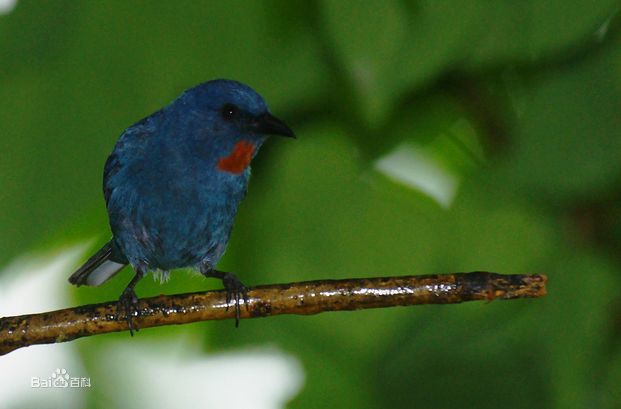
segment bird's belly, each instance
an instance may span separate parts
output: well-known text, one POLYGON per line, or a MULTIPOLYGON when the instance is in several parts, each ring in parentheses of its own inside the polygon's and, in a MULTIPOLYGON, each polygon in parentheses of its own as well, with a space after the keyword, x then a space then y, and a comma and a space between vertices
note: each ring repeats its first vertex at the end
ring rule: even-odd
POLYGON ((216 263, 225 251, 240 198, 235 195, 199 191, 175 192, 167 192, 159 195, 151 192, 140 197, 135 212, 129 218, 124 228, 114 232, 131 264, 140 263, 146 264, 149 270, 161 269, 165 270, 184 267, 194 267, 203 262, 216 263))

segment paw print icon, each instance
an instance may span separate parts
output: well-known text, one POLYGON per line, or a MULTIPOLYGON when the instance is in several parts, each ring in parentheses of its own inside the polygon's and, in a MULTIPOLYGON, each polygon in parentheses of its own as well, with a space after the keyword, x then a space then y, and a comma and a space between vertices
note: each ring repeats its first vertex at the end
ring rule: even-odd
POLYGON ((64 388, 68 387, 69 385, 69 378, 70 380, 69 374, 68 374, 66 369, 62 368, 63 369, 57 368, 52 374, 52 383, 53 387, 64 388))

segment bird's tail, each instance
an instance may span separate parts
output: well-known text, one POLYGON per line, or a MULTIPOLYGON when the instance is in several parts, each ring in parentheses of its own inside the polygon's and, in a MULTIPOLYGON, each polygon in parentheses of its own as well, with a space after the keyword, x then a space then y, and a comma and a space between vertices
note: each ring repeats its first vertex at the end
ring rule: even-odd
POLYGON ((108 280, 127 265, 110 260, 112 252, 112 241, 109 241, 96 253, 91 257, 76 271, 69 277, 69 282, 77 286, 84 285, 97 286, 108 280))

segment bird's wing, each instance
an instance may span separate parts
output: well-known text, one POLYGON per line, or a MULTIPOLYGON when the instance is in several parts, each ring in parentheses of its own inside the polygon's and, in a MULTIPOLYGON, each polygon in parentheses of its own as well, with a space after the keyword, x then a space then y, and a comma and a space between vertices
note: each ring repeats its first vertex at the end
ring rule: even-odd
POLYGON ((140 159, 144 150, 147 138, 155 132, 155 128, 150 123, 149 118, 153 117, 153 115, 142 120, 128 128, 121 134, 111 154, 107 159, 104 168, 103 187, 104 197, 107 205, 109 204, 110 198, 114 190, 120 183, 118 176, 131 161, 140 159))
POLYGON ((108 204, 111 195, 115 185, 109 183, 118 172, 121 167, 121 162, 118 155, 114 151, 108 158, 105 164, 104 171, 104 182, 103 186, 104 196, 106 204, 108 204))

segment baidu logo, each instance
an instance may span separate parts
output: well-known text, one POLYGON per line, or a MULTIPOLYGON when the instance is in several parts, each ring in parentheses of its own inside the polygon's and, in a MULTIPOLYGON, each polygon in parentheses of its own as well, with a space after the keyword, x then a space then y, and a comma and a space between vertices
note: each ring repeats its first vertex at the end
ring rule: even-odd
POLYGON ((31 377, 31 387, 34 388, 91 388, 90 377, 70 377, 66 369, 62 368, 57 368, 50 377, 46 378, 36 377, 31 377))

